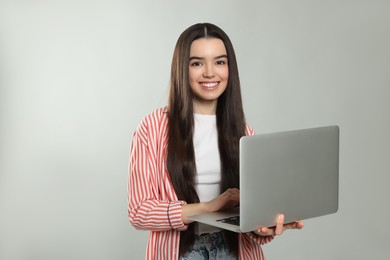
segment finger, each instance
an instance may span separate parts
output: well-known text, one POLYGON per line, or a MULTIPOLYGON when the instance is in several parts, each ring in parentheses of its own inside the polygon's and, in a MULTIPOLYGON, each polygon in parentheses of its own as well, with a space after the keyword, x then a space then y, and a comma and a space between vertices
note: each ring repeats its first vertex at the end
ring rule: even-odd
POLYGON ((237 202, 239 202, 239 196, 240 198, 239 190, 237 189, 233 189, 230 191, 230 195, 231 199, 237 202))
POLYGON ((229 188, 225 191, 236 193, 239 193, 239 189, 235 188, 229 188))
POLYGON ((235 197, 239 196, 239 190, 235 188, 230 188, 228 189, 222 194, 229 197, 233 197, 231 196, 235 197))
POLYGON ((295 223, 295 227, 293 228, 298 229, 302 229, 304 227, 304 223, 302 221, 298 221, 296 222, 295 223))
POLYGON ((304 222, 300 221, 297 222, 297 227, 298 229, 302 229, 304 226, 304 222))
POLYGON ((237 191, 231 190, 227 190, 225 193, 226 199, 230 201, 237 201, 238 203, 239 199, 239 193, 237 191))
POLYGON ((281 235, 283 233, 284 229, 284 215, 282 214, 280 214, 277 219, 275 230, 275 235, 281 235))
POLYGON ((257 235, 266 236, 270 236, 275 234, 273 233, 275 233, 273 228, 261 227, 263 228, 259 228, 255 233, 259 234, 257 235))
POLYGON ((295 222, 289 223, 284 225, 284 230, 289 229, 302 229, 304 227, 304 223, 300 221, 295 222))

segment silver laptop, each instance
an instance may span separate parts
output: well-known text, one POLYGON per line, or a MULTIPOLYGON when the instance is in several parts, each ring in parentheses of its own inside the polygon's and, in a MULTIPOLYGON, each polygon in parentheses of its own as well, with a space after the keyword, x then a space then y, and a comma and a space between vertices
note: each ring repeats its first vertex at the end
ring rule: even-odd
POLYGON ((317 217, 338 212, 339 172, 339 126, 328 126, 323 127, 249 136, 245 136, 240 139, 240 202, 239 207, 226 211, 207 213, 188 217, 188 219, 202 223, 237 232, 246 232, 253 231, 261 227, 270 227, 275 225, 277 215, 281 213, 285 214, 285 223, 317 217))

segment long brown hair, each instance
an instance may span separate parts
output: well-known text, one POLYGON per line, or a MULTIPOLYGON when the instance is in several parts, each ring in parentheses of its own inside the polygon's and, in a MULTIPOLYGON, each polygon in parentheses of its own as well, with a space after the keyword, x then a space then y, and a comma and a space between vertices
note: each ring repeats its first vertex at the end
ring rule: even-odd
MULTIPOLYGON (((230 188, 239 188, 239 140, 245 133, 245 119, 243 110, 238 69, 234 50, 230 39, 222 29, 210 23, 204 23, 191 26, 180 35, 175 48, 171 68, 170 88, 168 109, 169 117, 167 168, 178 199, 191 203, 198 203, 199 199, 195 187, 196 168, 193 141, 194 120, 193 115, 193 95, 189 83, 189 61, 191 44, 195 40, 202 38, 216 38, 222 40, 226 48, 228 59, 229 78, 227 87, 223 94, 218 98, 216 113, 216 118, 221 168, 221 193, 230 188)), ((195 238, 194 233, 195 224, 190 224, 186 231, 181 232, 180 245, 180 255, 184 254, 193 243, 195 238)), ((225 231, 224 233, 230 253, 237 254, 238 250, 237 235, 231 232, 225 231)))

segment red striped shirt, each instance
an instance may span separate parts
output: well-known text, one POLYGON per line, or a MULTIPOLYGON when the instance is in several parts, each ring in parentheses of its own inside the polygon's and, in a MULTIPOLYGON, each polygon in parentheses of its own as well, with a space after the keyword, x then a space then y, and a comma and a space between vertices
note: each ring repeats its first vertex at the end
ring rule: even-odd
MULTIPOLYGON (((147 247, 145 259, 152 260, 169 260, 178 259, 179 253, 180 231, 184 231, 188 228, 182 221, 182 205, 187 202, 178 200, 168 174, 166 164, 168 136, 168 118, 166 108, 161 108, 144 117, 134 134, 130 151, 128 187, 128 214, 130 223, 137 229, 149 230, 150 234, 147 247)), ((261 245, 271 241, 273 237, 264 237, 255 235, 251 233, 239 234, 239 259, 252 260, 264 259, 261 245)), ((246 131, 247 135, 254 135, 253 129, 247 126, 246 131)))

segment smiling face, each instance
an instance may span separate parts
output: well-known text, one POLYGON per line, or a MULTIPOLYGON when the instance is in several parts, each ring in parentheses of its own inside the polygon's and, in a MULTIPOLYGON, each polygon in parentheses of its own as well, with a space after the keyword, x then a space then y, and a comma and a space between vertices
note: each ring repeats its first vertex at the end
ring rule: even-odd
POLYGON ((226 49, 222 40, 215 38, 201 38, 192 42, 190 50, 189 73, 189 84, 194 95, 193 104, 193 112, 200 114, 216 114, 217 100, 225 90, 227 86, 229 74, 228 61, 226 49))

